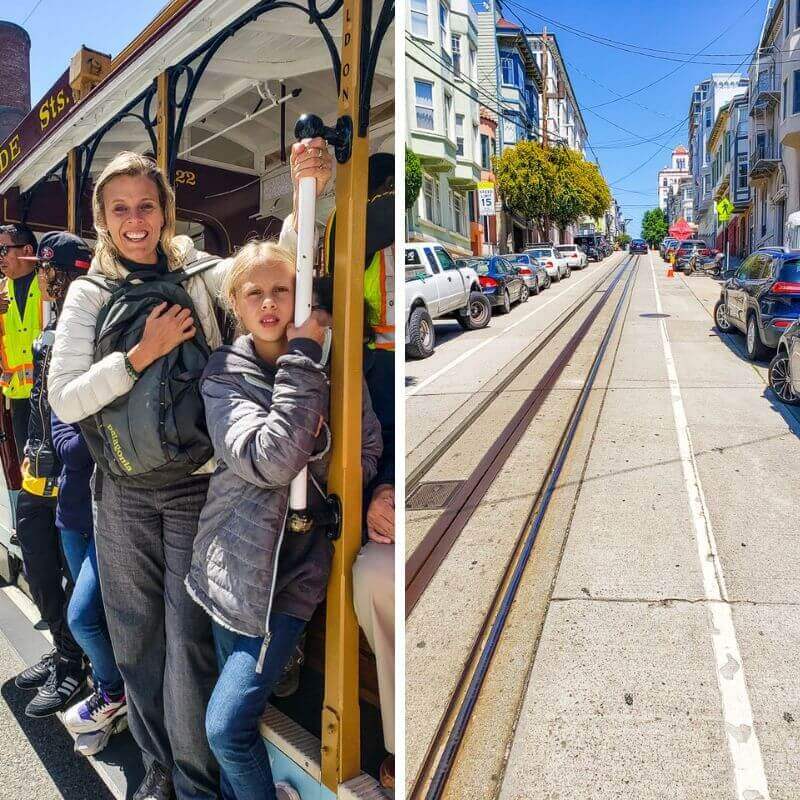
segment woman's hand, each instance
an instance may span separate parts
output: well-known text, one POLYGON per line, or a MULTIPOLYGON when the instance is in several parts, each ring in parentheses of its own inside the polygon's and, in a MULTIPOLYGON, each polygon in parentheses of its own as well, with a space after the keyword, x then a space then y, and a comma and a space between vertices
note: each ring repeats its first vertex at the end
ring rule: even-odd
POLYGON ((369 539, 379 544, 393 544, 395 539, 394 528, 394 510, 395 506, 394 497, 394 487, 388 484, 382 484, 374 490, 367 512, 366 519, 369 539))
POLYGON ((181 343, 192 338, 196 331, 191 311, 176 304, 168 308, 166 301, 155 307, 148 316, 141 341, 131 349, 128 355, 131 366, 140 374, 151 364, 170 352, 181 343))
POLYGON ((310 317, 306 321, 300 325, 296 326, 290 323, 287 327, 287 339, 290 341, 297 338, 302 338, 311 339, 321 346, 323 345, 328 326, 324 322, 323 312, 317 310, 313 310, 310 317))
POLYGON ((322 195, 332 175, 332 159, 326 143, 321 137, 306 139, 296 143, 292 147, 290 158, 291 174, 294 188, 293 201, 293 212, 297 210, 298 200, 299 179, 313 177, 316 181, 316 193, 317 197, 322 195))

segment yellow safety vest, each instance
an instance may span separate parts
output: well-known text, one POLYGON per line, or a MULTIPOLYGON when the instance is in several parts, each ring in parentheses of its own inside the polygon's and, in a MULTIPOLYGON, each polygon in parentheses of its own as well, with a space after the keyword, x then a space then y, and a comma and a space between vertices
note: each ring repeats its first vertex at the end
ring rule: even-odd
POLYGON ((392 247, 376 252, 364 276, 364 295, 367 307, 368 322, 375 333, 375 340, 368 345, 372 349, 394 350, 395 338, 394 313, 394 255, 392 247))
POLYGON ((32 476, 29 470, 23 470, 22 475, 22 489, 31 494, 42 497, 56 497, 58 494, 58 478, 37 478, 32 476))
POLYGON ((6 283, 10 304, 7 312, 0 316, 0 388, 5 396, 12 399, 25 399, 30 397, 33 385, 33 366, 32 345, 42 332, 43 320, 43 303, 38 281, 35 276, 30 285, 25 305, 24 315, 21 319, 14 292, 14 281, 9 279, 6 283))

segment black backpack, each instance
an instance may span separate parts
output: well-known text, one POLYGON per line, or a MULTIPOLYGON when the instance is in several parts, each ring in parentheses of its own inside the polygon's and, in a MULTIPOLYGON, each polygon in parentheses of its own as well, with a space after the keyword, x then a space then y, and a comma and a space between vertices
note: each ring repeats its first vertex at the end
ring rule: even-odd
POLYGON ((198 260, 184 269, 166 273, 138 271, 117 282, 94 274, 82 277, 112 293, 100 312, 96 321, 94 363, 115 352, 127 352, 141 340, 148 314, 161 303, 176 304, 190 309, 195 322, 195 335, 149 366, 135 383, 131 391, 79 423, 88 447, 99 469, 113 479, 122 479, 129 485, 144 488, 162 487, 193 473, 213 456, 213 449, 207 430, 199 382, 211 352, 189 294, 182 284, 189 278, 215 266, 221 258, 212 256, 198 260))

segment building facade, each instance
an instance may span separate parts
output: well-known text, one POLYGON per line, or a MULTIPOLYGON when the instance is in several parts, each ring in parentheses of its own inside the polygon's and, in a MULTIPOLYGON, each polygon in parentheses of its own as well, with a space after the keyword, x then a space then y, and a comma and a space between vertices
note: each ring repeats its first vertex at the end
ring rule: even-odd
POLYGON ((423 171, 423 181, 419 199, 407 215, 407 234, 410 241, 439 241, 455 256, 466 256, 480 250, 483 233, 477 218, 475 192, 481 173, 477 55, 478 41, 477 16, 469 0, 411 0, 407 28, 409 32, 406 95, 408 146, 419 156, 423 171))
POLYGON ((683 145, 679 145, 672 152, 670 165, 661 169, 658 174, 658 193, 659 207, 666 212, 671 189, 676 192, 681 181, 690 175, 689 152, 683 145))

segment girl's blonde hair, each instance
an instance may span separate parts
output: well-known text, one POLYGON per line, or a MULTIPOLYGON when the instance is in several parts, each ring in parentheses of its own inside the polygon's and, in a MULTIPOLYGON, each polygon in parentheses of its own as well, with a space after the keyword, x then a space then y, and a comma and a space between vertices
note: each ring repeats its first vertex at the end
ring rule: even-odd
POLYGON ((290 268, 293 280, 296 267, 295 257, 293 253, 278 245, 275 241, 259 240, 252 240, 245 245, 235 254, 229 267, 224 276, 220 290, 220 299, 230 313, 236 316, 234 304, 235 295, 251 271, 256 267, 268 262, 279 262, 285 264, 290 268))
POLYGON ((120 254, 108 231, 105 212, 103 192, 110 181, 121 176, 149 178, 156 186, 164 222, 160 236, 160 245, 167 258, 170 269, 177 267, 182 263, 183 254, 175 239, 176 206, 174 193, 168 181, 153 159, 134 152, 124 151, 117 154, 102 172, 94 188, 92 203, 97 242, 95 250, 95 256, 103 273, 114 277, 118 276, 120 254))

